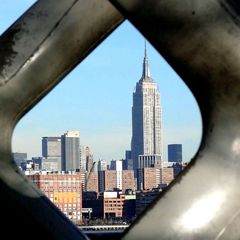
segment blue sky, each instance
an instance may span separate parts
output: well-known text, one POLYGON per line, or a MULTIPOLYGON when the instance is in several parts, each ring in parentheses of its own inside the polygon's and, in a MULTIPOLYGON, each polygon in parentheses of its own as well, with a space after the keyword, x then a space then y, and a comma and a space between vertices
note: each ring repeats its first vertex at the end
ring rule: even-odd
MULTIPOLYGON (((95 160, 102 159, 108 160, 115 159, 120 159, 124 157, 125 150, 130 149, 131 133, 131 118, 132 96, 136 83, 141 78, 144 49, 144 37, 126 20, 121 26, 117 29, 80 64, 37 105, 28 113, 22 119, 15 128, 12 145, 13 152, 27 152, 29 159, 33 156, 41 156, 41 137, 46 136, 59 136, 69 130, 80 130, 80 144, 91 147, 95 160)), ((202 131, 202 125, 198 107, 195 100, 185 84, 148 42, 147 48, 150 65, 151 76, 157 82, 161 97, 163 128, 163 139, 164 159, 167 159, 167 144, 178 143, 183 143, 183 157, 186 162, 194 155, 199 145, 202 131)), ((0 32, 2 32, 34 2, 29 0, 9 0, 0 3, 0 32)))

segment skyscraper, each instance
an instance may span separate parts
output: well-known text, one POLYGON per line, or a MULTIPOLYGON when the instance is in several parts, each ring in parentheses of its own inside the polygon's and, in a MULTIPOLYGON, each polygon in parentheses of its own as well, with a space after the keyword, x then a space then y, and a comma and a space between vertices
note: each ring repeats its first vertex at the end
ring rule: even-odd
POLYGON ((162 138, 161 129, 162 125, 161 116, 160 95, 157 86, 156 82, 151 78, 148 57, 147 58, 146 42, 145 45, 145 51, 144 55, 142 76, 140 80, 137 82, 135 91, 133 94, 132 121, 132 132, 131 151, 132 153, 133 167, 135 171, 137 168, 146 167, 150 167, 157 164, 161 164, 162 150, 162 138))
POLYGON ((49 157, 60 157, 61 155, 61 138, 59 137, 42 137, 42 156, 46 158, 49 157))
POLYGON ((42 157, 43 155, 42 164, 42 169, 47 170, 56 171, 60 171, 62 170, 61 155, 61 137, 42 137, 42 157))
POLYGON ((86 146, 82 145, 80 145, 80 168, 86 170, 86 146))
POLYGON ((87 145, 86 150, 86 171, 90 172, 91 171, 95 171, 95 168, 94 164, 95 164, 93 160, 93 154, 92 154, 90 149, 87 145))
POLYGON ((99 159, 97 167, 98 172, 99 171, 103 171, 107 170, 107 164, 105 160, 101 160, 99 159))
POLYGON ((61 136, 62 148, 62 167, 64 171, 68 171, 73 170, 80 169, 80 138, 79 140, 80 135, 79 131, 67 131, 67 133, 63 133, 65 134, 61 136))
POLYGON ((110 168, 111 170, 115 170, 117 173, 117 188, 122 189, 122 175, 123 165, 122 160, 112 160, 111 163, 110 168))
POLYGON ((182 161, 182 145, 180 144, 169 144, 168 147, 168 162, 176 162, 181 163, 182 161))

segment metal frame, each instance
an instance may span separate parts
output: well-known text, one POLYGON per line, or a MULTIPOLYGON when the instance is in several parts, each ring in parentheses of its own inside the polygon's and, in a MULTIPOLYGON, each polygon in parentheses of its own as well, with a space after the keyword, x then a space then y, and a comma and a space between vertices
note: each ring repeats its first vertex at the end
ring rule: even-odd
MULTIPOLYGON (((24 225, 37 232, 36 238, 59 239, 83 239, 87 238, 34 186, 21 174, 15 165, 11 155, 11 138, 14 127, 21 117, 44 96, 75 66, 124 20, 124 16, 130 20, 179 74, 194 94, 201 110, 203 121, 203 131, 202 142, 198 152, 187 168, 154 203, 130 228, 121 238, 126 239, 239 239, 240 233, 239 223, 240 203, 239 199, 240 169, 240 93, 240 42, 239 15, 240 3, 236 0, 151 0, 147 1, 133 0, 74 0, 63 0, 55 1, 40 0, 0 37, 0 107, 2 114, 0 118, 0 170, 1 216, 3 220, 2 234, 7 233, 11 238, 16 233, 27 240, 33 237, 25 234, 24 225)), ((104 237, 114 239, 118 236, 104 237)))

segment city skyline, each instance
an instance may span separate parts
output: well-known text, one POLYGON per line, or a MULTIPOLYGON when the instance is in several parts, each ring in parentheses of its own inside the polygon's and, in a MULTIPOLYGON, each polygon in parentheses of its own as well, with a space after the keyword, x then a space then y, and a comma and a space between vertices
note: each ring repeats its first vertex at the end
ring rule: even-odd
MULTIPOLYGON (((45 136, 57 136, 69 130, 80 130, 80 144, 91 147, 95 162, 100 158, 108 160, 124 158, 125 150, 130 150, 131 132, 131 114, 132 94, 136 82, 141 75, 144 37, 126 20, 119 28, 115 31, 94 51, 77 67, 51 92, 19 122, 14 131, 12 148, 13 152, 27 152, 29 157, 41 156, 41 138, 45 136)), ((164 159, 167 160, 167 144, 178 143, 183 144, 183 160, 190 160, 197 149, 201 136, 201 121, 198 108, 192 95, 183 82, 148 42, 148 53, 151 64, 151 72, 160 89, 161 101, 163 112, 163 141, 164 159)), ((24 1, 20 4, 16 1, 8 1, 1 9, 1 33, 16 19, 17 14, 24 11, 34 1, 24 1)))

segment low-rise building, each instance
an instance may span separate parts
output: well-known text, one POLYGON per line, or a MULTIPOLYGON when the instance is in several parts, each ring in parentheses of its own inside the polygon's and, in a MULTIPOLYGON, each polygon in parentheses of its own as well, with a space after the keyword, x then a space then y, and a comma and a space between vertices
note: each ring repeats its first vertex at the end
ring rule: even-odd
POLYGON ((129 191, 126 192, 126 194, 121 194, 120 192, 114 191, 109 191, 107 192, 103 192, 98 197, 97 195, 95 200, 91 197, 91 198, 87 195, 89 194, 84 193, 86 197, 83 201, 83 207, 86 208, 92 208, 92 211, 91 216, 94 218, 104 218, 111 219, 120 218, 129 220, 133 218, 135 215, 135 207, 136 197, 135 192, 129 191))

